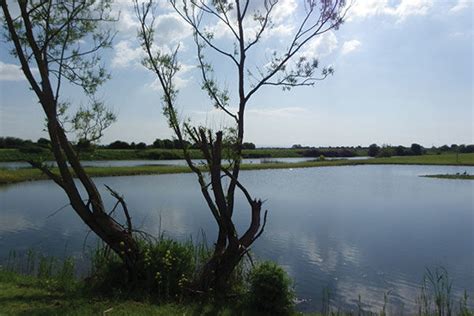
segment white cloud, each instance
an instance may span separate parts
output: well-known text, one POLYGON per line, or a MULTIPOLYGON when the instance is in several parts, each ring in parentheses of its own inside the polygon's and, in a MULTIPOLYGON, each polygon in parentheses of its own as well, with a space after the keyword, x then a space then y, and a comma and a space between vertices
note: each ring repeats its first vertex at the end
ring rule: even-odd
POLYGON ((3 81, 18 81, 25 80, 25 78, 20 66, 14 64, 10 64, 4 63, 0 61, 0 80, 3 81))
POLYGON ((357 0, 349 12, 349 20, 353 20, 355 18, 363 18, 375 16, 381 16, 383 15, 396 17, 398 21, 404 21, 407 17, 417 15, 426 15, 433 5, 433 0, 401 0, 394 4, 392 1, 386 0, 357 0))
POLYGON ((407 17, 411 15, 426 15, 429 11, 433 5, 433 0, 402 0, 398 6, 394 8, 392 14, 403 20, 407 17))
POLYGON ((472 6, 472 0, 458 0, 457 4, 449 10, 451 11, 449 12, 456 13, 457 13, 463 10, 468 8, 471 4, 472 6))
POLYGON ((330 31, 319 36, 315 39, 311 40, 307 45, 303 47, 303 49, 299 55, 304 56, 310 58, 322 57, 327 56, 333 52, 338 46, 338 40, 334 32, 330 31))
POLYGON ((155 22, 155 26, 156 34, 155 36, 156 44, 160 46, 164 44, 166 45, 176 43, 178 43, 192 34, 192 30, 190 26, 176 13, 168 13, 157 16, 155 22))
POLYGON ((283 1, 279 1, 278 5, 276 6, 272 15, 272 17, 275 23, 280 23, 284 21, 293 14, 296 10, 298 6, 296 0, 281 0, 283 1))
POLYGON ((348 54, 356 50, 361 46, 361 42, 357 40, 352 40, 344 42, 341 53, 344 55, 348 54))
POLYGON ((132 46, 132 42, 127 40, 123 40, 114 45, 114 55, 112 59, 112 67, 119 68, 125 68, 131 66, 137 66, 140 62, 144 55, 142 48, 140 46, 136 47, 132 46))

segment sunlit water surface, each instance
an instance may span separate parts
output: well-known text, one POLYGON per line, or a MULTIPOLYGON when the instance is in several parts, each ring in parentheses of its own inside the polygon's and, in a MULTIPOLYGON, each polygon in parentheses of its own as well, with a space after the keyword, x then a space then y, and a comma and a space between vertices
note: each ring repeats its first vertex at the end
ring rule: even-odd
MULTIPOLYGON (((327 288, 331 294, 333 305, 346 309, 355 308, 359 294, 364 305, 378 311, 383 303, 383 293, 390 291, 389 310, 413 312, 424 270, 428 267, 445 266, 453 282, 454 293, 458 298, 465 289, 472 298, 474 291, 474 240, 473 181, 451 180, 424 178, 418 175, 463 172, 474 173, 474 167, 369 165, 337 167, 252 171, 242 172, 241 179, 253 195, 266 201, 264 207, 269 210, 268 222, 264 233, 254 246, 253 251, 256 258, 275 260, 287 270, 294 279, 298 298, 303 301, 298 306, 300 310, 321 310, 322 292, 327 288)), ((72 255, 84 259, 84 251, 97 244, 93 236, 84 242, 88 230, 71 208, 67 207, 49 216, 68 202, 65 195, 52 181, 38 181, 0 187, 0 258, 5 262, 11 249, 22 251, 33 249, 55 256, 72 255)), ((124 194, 132 212, 135 225, 152 234, 159 234, 160 228, 169 236, 183 240, 190 238, 198 240, 204 231, 210 243, 214 240, 216 228, 211 215, 202 198, 194 175, 189 174, 96 178, 108 206, 112 207, 114 202, 103 189, 103 183, 124 194)), ((243 197, 239 196, 234 219, 241 232, 245 229, 250 217, 249 210, 243 197)), ((83 259, 81 267, 85 268, 87 260, 83 259)))

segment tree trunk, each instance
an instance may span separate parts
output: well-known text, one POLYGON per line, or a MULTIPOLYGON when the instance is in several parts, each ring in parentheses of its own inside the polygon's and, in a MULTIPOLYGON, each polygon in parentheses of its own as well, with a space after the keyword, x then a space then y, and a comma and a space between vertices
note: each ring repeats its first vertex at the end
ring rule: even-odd
POLYGON ((205 292, 214 291, 219 294, 229 293, 228 292, 230 286, 229 281, 235 268, 236 268, 245 252, 244 252, 243 248, 235 247, 229 247, 223 252, 214 254, 211 258, 203 267, 195 284, 195 288, 199 291, 205 292))

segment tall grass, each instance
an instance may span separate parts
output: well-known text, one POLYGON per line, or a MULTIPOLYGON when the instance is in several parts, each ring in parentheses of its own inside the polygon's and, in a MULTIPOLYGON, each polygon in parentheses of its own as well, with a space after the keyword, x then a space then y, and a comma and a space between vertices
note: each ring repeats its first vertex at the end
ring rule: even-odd
MULTIPOLYGON (((453 285, 452 281, 449 277, 448 271, 443 267, 437 267, 432 269, 426 268, 420 287, 420 292, 416 300, 416 312, 408 315, 427 316, 474 316, 474 311, 469 308, 469 297, 466 290, 456 305, 456 300, 453 293, 453 285)), ((328 288, 324 288, 322 295, 322 302, 321 315, 337 316, 341 315, 374 316, 378 315, 383 316, 392 315, 389 311, 390 303, 389 299, 392 293, 392 289, 383 293, 383 305, 379 311, 370 311, 370 306, 363 303, 364 298, 359 295, 355 305, 355 310, 350 312, 342 312, 342 308, 334 303, 331 296, 332 294, 328 288)))
POLYGON ((75 289, 78 284, 76 273, 75 259, 71 257, 67 257, 61 260, 55 257, 44 255, 31 249, 30 249, 25 253, 21 253, 14 250, 10 251, 5 267, 0 267, 3 272, 14 274, 21 274, 33 277, 40 284, 47 287, 52 287, 66 291, 75 289))

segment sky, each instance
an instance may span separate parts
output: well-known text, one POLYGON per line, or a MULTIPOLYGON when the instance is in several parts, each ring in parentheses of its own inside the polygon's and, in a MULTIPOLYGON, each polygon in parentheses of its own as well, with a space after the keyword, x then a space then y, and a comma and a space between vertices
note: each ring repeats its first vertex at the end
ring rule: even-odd
MULTIPOLYGON (((317 58, 322 66, 332 66, 336 73, 312 87, 298 87, 286 92, 278 87, 264 87, 248 103, 245 119, 245 141, 253 142, 260 147, 283 147, 298 144, 313 146, 366 146, 373 143, 391 145, 409 145, 416 142, 428 147, 449 144, 474 144, 473 77, 473 23, 474 15, 473 0, 355 0, 348 13, 345 22, 340 28, 318 37, 303 48, 302 55, 317 58)), ((171 138, 173 135, 162 113, 161 94, 155 75, 143 67, 140 62, 144 55, 137 40, 138 24, 130 1, 116 1, 112 9, 121 17, 114 27, 117 32, 112 48, 103 52, 103 59, 112 76, 99 90, 98 95, 117 116, 117 122, 107 129, 101 143, 106 144, 116 140, 152 143, 157 138, 171 138)), ((214 108, 206 94, 200 88, 202 82, 196 60, 196 49, 191 37, 191 28, 163 1, 159 1, 155 39, 161 50, 168 51, 179 45, 179 60, 182 67, 175 82, 180 91, 177 101, 180 117, 216 129, 230 126, 230 121, 214 108)), ((11 45, 3 40, 0 44, 0 136, 12 136, 35 140, 46 135, 44 131, 44 116, 36 97, 30 90, 18 66, 19 62, 7 53, 11 45)), ((249 54, 248 66, 265 66, 272 51, 282 51, 296 29, 304 11, 303 0, 280 0, 273 15, 275 26, 249 54)), ((216 79, 231 92, 230 110, 236 110, 237 71, 226 59, 206 50, 206 59, 214 64, 216 79)), ((231 35, 218 23, 209 19, 208 25, 215 33, 215 44, 232 51, 231 35)), ((61 96, 77 107, 85 102, 80 90, 66 85, 61 96)), ((252 33, 252 21, 247 21, 248 31, 252 33)), ((250 1, 258 7, 260 1, 250 1)))

